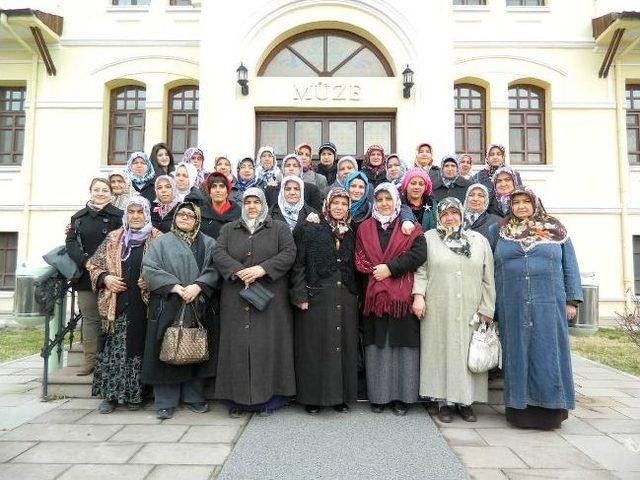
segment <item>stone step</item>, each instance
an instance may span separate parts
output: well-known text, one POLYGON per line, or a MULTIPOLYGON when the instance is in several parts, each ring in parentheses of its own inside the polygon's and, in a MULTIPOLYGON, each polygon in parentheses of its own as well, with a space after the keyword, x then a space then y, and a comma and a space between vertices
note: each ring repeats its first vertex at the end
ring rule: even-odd
POLYGON ((81 376, 76 376, 80 370, 80 366, 68 366, 59 369, 49 375, 48 392, 49 396, 57 396, 71 398, 91 398, 91 386, 93 379, 93 375, 81 376))
POLYGON ((75 343, 75 341, 73 345, 67 352, 65 365, 69 367, 78 367, 82 365, 84 361, 84 354, 83 347, 82 343, 75 343))

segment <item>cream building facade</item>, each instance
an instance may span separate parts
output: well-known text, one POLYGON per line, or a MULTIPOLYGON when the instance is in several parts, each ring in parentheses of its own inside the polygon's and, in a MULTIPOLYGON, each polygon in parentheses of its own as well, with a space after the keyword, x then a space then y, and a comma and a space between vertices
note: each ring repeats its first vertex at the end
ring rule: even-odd
POLYGON ((510 162, 570 230, 583 272, 594 272, 600 285, 601 315, 609 318, 622 309, 626 291, 640 285, 640 274, 633 258, 640 259, 640 157, 629 157, 639 148, 626 98, 640 82, 640 22, 637 1, 578 0, 512 1, 246 0, 240 3, 212 1, 4 0, 0 16, 0 92, 15 97, 21 115, 3 112, 24 127, 4 127, 5 145, 0 140, 0 251, 5 289, 0 310, 10 310, 12 263, 34 262, 42 253, 63 242, 63 229, 70 215, 86 202, 89 179, 112 170, 125 153, 117 153, 118 92, 125 92, 121 105, 127 107, 127 87, 143 94, 133 99, 136 118, 127 116, 127 149, 137 142, 148 152, 159 141, 181 142, 190 135, 205 151, 209 170, 213 158, 223 154, 234 160, 255 153, 262 142, 275 143, 280 155, 300 141, 335 140, 340 153, 361 153, 369 141, 381 142, 411 163, 416 145, 424 140, 433 144, 436 158, 456 150, 475 150, 494 142, 506 145, 510 162), (248 95, 244 95, 237 81, 241 62, 248 70, 248 95), (408 66, 414 73, 408 99, 403 94, 403 72, 408 66), (340 57, 357 47, 365 53, 339 68, 340 57), (8 136, 22 144, 8 146, 8 136), (197 92, 199 105, 192 103, 197 92))

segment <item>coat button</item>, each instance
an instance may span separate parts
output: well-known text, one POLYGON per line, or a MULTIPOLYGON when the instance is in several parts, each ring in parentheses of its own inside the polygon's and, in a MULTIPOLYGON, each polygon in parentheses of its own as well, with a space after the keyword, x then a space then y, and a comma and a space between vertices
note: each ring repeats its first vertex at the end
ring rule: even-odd
POLYGON ((108 218, 104 218, 103 221, 105 223, 109 223, 109 219, 108 218))
POLYGON ((105 234, 109 233, 107 232, 109 231, 105 228, 106 229, 102 229, 102 233, 105 234))
POLYGON ((341 326, 337 326, 336 329, 338 331, 342 330, 341 329, 341 326))
POLYGON ((341 263, 342 260, 341 259, 337 259, 337 262, 340 263, 341 263))
POLYGON ((247 256, 251 256, 251 252, 249 252, 251 251, 247 252, 247 256))
POLYGON ((337 306, 336 304, 336 309, 341 309, 342 307, 339 303, 337 306))
POLYGON ((337 281, 336 284, 337 286, 341 286, 342 284, 342 282, 341 281, 337 281))
POLYGON ((246 311, 249 311, 250 309, 250 308, 248 305, 244 307, 245 312, 246 311))
POLYGON ((337 346, 336 351, 340 352, 342 350, 340 349, 342 348, 338 347, 337 346))
POLYGON ((244 325, 245 330, 246 329, 249 329, 250 328, 249 324, 248 324, 244 325))

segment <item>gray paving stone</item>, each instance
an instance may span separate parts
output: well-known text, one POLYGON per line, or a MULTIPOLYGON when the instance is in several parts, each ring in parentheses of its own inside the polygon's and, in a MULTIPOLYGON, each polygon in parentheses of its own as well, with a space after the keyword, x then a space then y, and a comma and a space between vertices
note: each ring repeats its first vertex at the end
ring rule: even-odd
POLYGON ((7 462, 13 458, 24 452, 35 445, 36 445, 36 442, 5 441, 0 441, 0 463, 7 462))
POLYGON ((574 382, 578 385, 585 388, 610 388, 619 389, 623 388, 627 389, 640 389, 640 380, 634 380, 618 376, 611 375, 605 379, 588 379, 574 382))
POLYGON ((74 423, 89 413, 89 410, 73 409, 57 409, 39 416, 29 421, 29 423, 48 424, 63 424, 74 423))
POLYGON ((640 398, 640 388, 622 388, 622 387, 618 389, 620 390, 634 398, 640 398))
POLYGON ((499 469, 485 469, 471 468, 466 470, 472 480, 507 480, 506 475, 499 469))
MULTIPOLYGON (((143 480, 153 468, 153 465, 111 465, 89 464, 83 464, 73 466, 62 475, 58 480, 111 480, 115 479, 122 480, 143 480)), ((186 480, 190 477, 187 476, 183 478, 186 480)))
POLYGON ((542 478, 544 479, 573 480, 611 480, 616 478, 610 472, 602 470, 567 470, 549 469, 521 470, 505 469, 504 471, 509 480, 534 480, 542 478))
POLYGON ((614 409, 622 414, 627 417, 631 419, 639 420, 640 418, 640 407, 628 407, 624 406, 626 407, 614 407, 614 409))
POLYGON ((629 450, 612 438, 605 436, 596 436, 566 435, 564 438, 570 443, 604 468, 610 471, 640 471, 640 455, 629 450))
POLYGON ((597 418, 602 418, 606 419, 613 418, 624 418, 625 416, 618 411, 614 410, 614 407, 602 406, 583 406, 577 405, 575 409, 571 413, 576 417, 584 419, 597 418))
POLYGON ((559 434, 549 431, 544 431, 526 430, 511 428, 491 428, 487 429, 477 429, 476 431, 489 445, 510 447, 513 446, 525 446, 529 447, 540 446, 552 446, 559 447, 568 446, 567 442, 559 434))
POLYGON ((0 375, 0 384, 25 384, 33 381, 38 379, 38 376, 34 375, 0 375))
POLYGON ((231 443, 235 441, 243 427, 238 425, 229 426, 225 425, 218 425, 216 426, 190 426, 186 434, 180 439, 181 443, 185 442, 198 443, 231 443))
POLYGON ((17 406, 11 407, 0 407, 0 430, 10 430, 39 416, 58 407, 58 404, 54 402, 41 402, 37 400, 34 400, 17 406))
POLYGON ((609 388, 586 388, 576 387, 576 392, 586 396, 597 397, 619 397, 632 396, 625 392, 621 389, 609 388))
POLYGON ((463 446, 453 446, 452 448, 461 460, 465 467, 472 468, 526 468, 526 464, 519 458, 508 448, 491 446, 487 447, 463 446))
POLYGON ((578 393, 576 396, 576 403, 581 406, 587 407, 596 406, 606 406, 613 407, 623 405, 627 403, 621 403, 622 398, 629 400, 633 400, 633 398, 628 396, 622 397, 598 396, 586 396, 578 393))
POLYGON ((65 470, 69 467, 69 465, 63 464, 28 464, 8 463, 2 465, 0 468, 0 480, 53 480, 65 470))
POLYGON ((2 438, 4 440, 22 440, 63 442, 101 442, 105 441, 121 429, 122 425, 90 425, 68 424, 25 424, 5 434, 2 438))
POLYGON ((72 442, 45 442, 39 444, 16 458, 14 462, 21 463, 64 463, 77 464, 94 463, 117 464, 125 463, 141 448, 142 444, 129 443, 123 444, 112 443, 72 442))
POLYGON ((497 415, 479 415, 477 422, 467 422, 458 416, 454 416, 453 422, 449 423, 443 423, 438 420, 437 416, 433 418, 438 427, 443 429, 448 428, 463 428, 467 429, 490 428, 507 428, 508 424, 504 416, 496 414, 497 415))
POLYGON ((600 470, 602 467, 578 450, 568 445, 559 448, 555 446, 515 446, 515 443, 511 448, 517 455, 533 469, 585 469, 600 470))
POLYGON ((140 464, 194 465, 221 465, 231 451, 230 445, 216 444, 198 444, 194 443, 176 444, 172 444, 150 443, 145 445, 132 459, 129 463, 140 464))
POLYGON ((92 412, 80 419, 77 423, 82 424, 115 424, 124 425, 147 424, 159 424, 160 420, 156 418, 155 412, 142 410, 136 411, 130 411, 122 406, 118 406, 114 412, 110 414, 101 414, 98 412, 92 412))
POLYGON ((637 480, 638 478, 638 473, 636 472, 612 472, 612 473, 616 479, 623 480, 637 480))
POLYGON ((577 417, 570 413, 569 418, 562 422, 560 429, 556 431, 558 434, 563 435, 571 434, 576 435, 599 435, 602 433, 587 423, 583 420, 577 417))
POLYGON ((63 405, 60 406, 61 409, 81 409, 92 410, 97 409, 102 400, 101 399, 85 398, 75 398, 67 400, 63 405))
POLYGON ((181 425, 127 425, 109 440, 119 442, 138 442, 142 443, 151 442, 177 442, 184 434, 188 427, 181 425))
POLYGON ((157 465, 145 480, 174 480, 178 479, 191 480, 208 480, 216 469, 216 466, 208 465, 209 466, 201 465, 157 465))
POLYGON ((609 437, 613 438, 617 441, 622 444, 632 452, 636 452, 640 454, 640 432, 635 434, 610 434, 609 437))
POLYGON ((217 425, 240 426, 245 425, 248 421, 251 415, 246 415, 238 419, 234 419, 229 417, 227 410, 219 407, 214 407, 211 412, 208 412, 204 414, 199 414, 186 410, 177 410, 172 418, 168 420, 164 420, 162 423, 166 425, 217 425))
POLYGON ((597 429, 605 433, 640 433, 640 420, 622 419, 585 419, 585 421, 597 429))
POLYGON ((447 441, 450 446, 486 446, 487 444, 483 438, 478 434, 476 430, 471 429, 443 428, 441 432, 443 436, 447 441))
POLYGON ((35 400, 34 396, 29 393, 8 393, 0 396, 0 406, 18 406, 23 404, 27 402, 35 400))

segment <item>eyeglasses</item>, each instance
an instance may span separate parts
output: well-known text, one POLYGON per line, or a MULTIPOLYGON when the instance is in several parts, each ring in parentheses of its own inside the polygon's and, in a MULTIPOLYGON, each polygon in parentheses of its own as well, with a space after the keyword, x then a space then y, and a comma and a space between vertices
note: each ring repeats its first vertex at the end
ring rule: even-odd
POLYGON ((178 212, 177 215, 177 217, 179 217, 187 219, 194 219, 196 218, 195 214, 188 212, 178 212))

